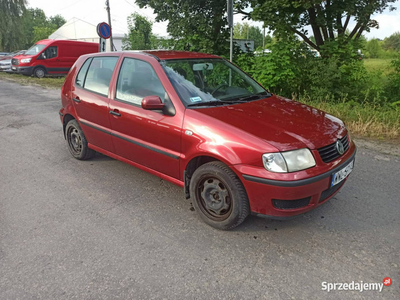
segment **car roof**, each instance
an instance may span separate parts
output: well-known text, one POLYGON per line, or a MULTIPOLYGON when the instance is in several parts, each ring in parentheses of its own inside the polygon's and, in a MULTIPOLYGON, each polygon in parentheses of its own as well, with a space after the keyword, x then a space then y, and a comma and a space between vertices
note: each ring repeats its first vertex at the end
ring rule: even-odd
POLYGON ((215 55, 203 53, 186 51, 181 51, 161 50, 144 50, 146 51, 141 51, 141 52, 149 54, 155 56, 161 60, 178 59, 184 59, 203 58, 219 58, 221 57, 215 55))
POLYGON ((88 54, 85 56, 91 57, 98 56, 102 56, 113 53, 114 54, 127 54, 132 53, 144 55, 151 56, 159 60, 165 60, 182 59, 186 59, 217 58, 222 58, 215 55, 203 53, 184 51, 159 50, 132 50, 130 51, 125 51, 105 52, 101 52, 88 54))

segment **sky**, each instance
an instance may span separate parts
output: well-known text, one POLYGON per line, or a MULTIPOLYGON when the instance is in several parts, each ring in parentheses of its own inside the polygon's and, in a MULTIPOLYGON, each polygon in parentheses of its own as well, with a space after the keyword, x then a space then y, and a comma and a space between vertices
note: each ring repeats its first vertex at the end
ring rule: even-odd
MULTIPOLYGON (((67 21, 75 17, 86 21, 94 25, 107 20, 107 12, 105 9, 105 0, 64 0, 60 1, 48 0, 28 0, 28 7, 33 8, 41 8, 45 13, 49 17, 60 13, 67 21)), ((154 21, 156 16, 151 8, 141 9, 136 5, 134 0, 109 0, 110 4, 112 20, 111 23, 114 33, 125 34, 128 32, 127 27, 127 18, 132 12, 137 12, 145 16, 154 21)), ((374 15, 372 18, 378 21, 380 25, 379 29, 371 29, 371 32, 365 34, 368 39, 375 38, 383 39, 400 30, 400 0, 393 5, 398 9, 392 12, 386 11, 382 14, 374 15)), ((160 36, 167 36, 167 22, 153 23, 153 33, 160 36)), ((242 15, 234 15, 234 22, 242 22, 242 15)), ((253 25, 262 27, 262 22, 248 22, 253 25)))

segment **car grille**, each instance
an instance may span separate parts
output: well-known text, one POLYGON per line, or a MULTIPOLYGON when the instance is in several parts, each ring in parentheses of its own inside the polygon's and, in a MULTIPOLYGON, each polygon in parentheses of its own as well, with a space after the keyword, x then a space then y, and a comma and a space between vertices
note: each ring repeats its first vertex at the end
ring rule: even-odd
POLYGON ((17 59, 12 59, 12 65, 19 65, 19 60, 17 59))
MULTIPOLYGON (((342 155, 337 151, 336 146, 336 142, 334 143, 329 145, 318 149, 318 151, 320 155, 323 162, 327 163, 332 161, 336 159, 342 155)), ((342 143, 344 147, 344 151, 343 155, 349 148, 349 143, 347 135, 346 134, 343 138, 339 139, 342 143)))

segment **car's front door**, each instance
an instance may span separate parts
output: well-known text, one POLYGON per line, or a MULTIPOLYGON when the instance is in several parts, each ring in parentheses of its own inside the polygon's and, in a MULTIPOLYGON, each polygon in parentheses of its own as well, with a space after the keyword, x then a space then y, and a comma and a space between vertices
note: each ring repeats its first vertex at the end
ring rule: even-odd
POLYGON ((179 160, 181 148, 181 131, 182 117, 179 115, 167 115, 160 111, 146 110, 141 107, 141 102, 144 97, 149 96, 159 96, 163 102, 169 97, 164 88, 156 72, 150 63, 136 58, 125 57, 122 62, 118 77, 116 82, 115 95, 110 101, 110 119, 114 145, 118 155, 149 168, 174 178, 180 178, 179 173, 179 160))
POLYGON ((57 73, 57 71, 59 67, 59 55, 58 50, 59 50, 57 46, 50 46, 45 49, 38 57, 38 64, 43 64, 46 68, 48 73, 51 74, 57 73))
POLYGON ((76 87, 72 90, 73 104, 88 142, 93 145, 110 152, 114 152, 114 148, 110 132, 109 101, 109 86, 115 66, 118 60, 119 56, 97 56, 99 57, 90 58, 83 64, 76 77, 74 86, 76 87))

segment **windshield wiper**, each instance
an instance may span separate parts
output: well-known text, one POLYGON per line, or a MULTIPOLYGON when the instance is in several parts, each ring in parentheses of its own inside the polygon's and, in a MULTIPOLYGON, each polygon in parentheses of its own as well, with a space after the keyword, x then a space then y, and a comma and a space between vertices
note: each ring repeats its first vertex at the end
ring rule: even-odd
POLYGON ((240 101, 230 101, 216 100, 214 101, 200 102, 196 103, 192 103, 187 105, 189 107, 200 106, 204 106, 221 105, 228 104, 243 103, 240 101))
POLYGON ((261 93, 249 95, 245 95, 234 97, 223 99, 226 101, 239 103, 243 103, 248 102, 252 100, 257 100, 269 97, 271 96, 271 94, 267 92, 263 92, 261 93))
POLYGON ((237 99, 238 101, 245 102, 253 100, 260 99, 268 97, 272 96, 270 95, 272 94, 265 92, 261 92, 263 93, 255 94, 243 97, 237 99))

